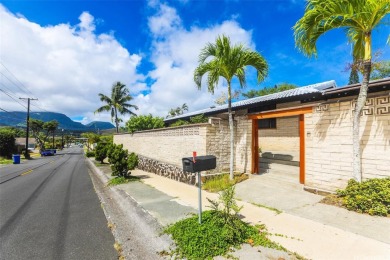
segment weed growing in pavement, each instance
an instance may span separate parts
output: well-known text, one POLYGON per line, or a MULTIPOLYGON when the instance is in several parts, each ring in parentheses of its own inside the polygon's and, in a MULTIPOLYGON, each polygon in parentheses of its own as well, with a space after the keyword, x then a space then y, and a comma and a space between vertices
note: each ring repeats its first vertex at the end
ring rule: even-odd
POLYGON ((114 178, 113 178, 110 180, 109 180, 107 185, 109 186, 113 186, 123 184, 130 182, 136 181, 140 181, 140 178, 135 176, 118 176, 114 178))
POLYGON ((280 210, 275 208, 260 204, 252 202, 249 202, 253 205, 259 207, 265 208, 273 211, 277 213, 275 214, 280 214, 283 212, 280 210))
POLYGON ((218 192, 223 190, 247 179, 248 179, 248 175, 241 173, 234 175, 234 179, 232 180, 229 179, 229 174, 225 174, 217 175, 206 180, 202 186, 203 189, 208 191, 211 192, 218 192))
POLYGON ((220 195, 219 201, 210 201, 212 210, 204 212, 202 216, 202 224, 198 224, 198 216, 194 215, 191 217, 180 221, 172 225, 165 229, 166 233, 171 235, 177 246, 175 253, 180 257, 184 257, 188 259, 210 259, 215 256, 222 255, 226 255, 232 247, 237 248, 243 243, 248 243, 253 246, 259 245, 270 248, 286 251, 282 246, 268 239, 268 234, 264 225, 256 226, 252 226, 242 221, 238 213, 242 207, 238 207, 234 199, 234 186, 226 189, 220 195))

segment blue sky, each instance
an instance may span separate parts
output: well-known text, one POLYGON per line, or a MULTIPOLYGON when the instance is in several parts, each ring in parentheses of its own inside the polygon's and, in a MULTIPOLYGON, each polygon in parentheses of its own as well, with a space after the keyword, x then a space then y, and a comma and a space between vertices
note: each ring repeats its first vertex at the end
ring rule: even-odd
MULTIPOLYGON (((205 43, 214 41, 218 34, 224 33, 230 36, 233 42, 240 42, 258 51, 269 63, 269 76, 259 85, 255 84, 255 72, 249 68, 247 77, 248 85, 245 91, 286 82, 302 86, 335 79, 338 86, 347 85, 349 74, 345 69, 351 58, 351 47, 342 30, 331 31, 318 40, 318 59, 306 57, 295 48, 292 27, 304 13, 304 0, 236 1, 232 0, 196 1, 187 0, 177 1, 95 0, 73 1, 35 1, 3 0, 0 6, 1 32, 0 52, 1 58, 1 88, 17 97, 31 95, 40 99, 32 109, 61 112, 84 123, 96 120, 110 121, 110 114, 93 114, 94 110, 101 105, 97 93, 109 94, 113 82, 120 81, 126 84, 134 98, 133 103, 139 106, 138 114, 166 115, 169 109, 187 103, 191 112, 213 105, 214 100, 225 90, 223 80, 214 96, 203 90, 198 92, 192 79, 193 71, 197 64, 197 55, 205 43)), ((389 27, 381 26, 373 33, 373 50, 381 52, 381 60, 390 59, 390 52, 386 40, 389 34, 389 27)), ((1 108, 11 111, 25 108, 0 92, 1 108)))

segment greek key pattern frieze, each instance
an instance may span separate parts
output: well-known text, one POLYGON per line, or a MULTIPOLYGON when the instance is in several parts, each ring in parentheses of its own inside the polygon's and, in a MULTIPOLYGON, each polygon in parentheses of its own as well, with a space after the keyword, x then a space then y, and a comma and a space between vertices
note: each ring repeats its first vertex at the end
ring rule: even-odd
MULTIPOLYGON (((369 116, 373 115, 377 116, 386 115, 390 114, 390 97, 379 97, 375 98, 368 98, 362 111, 361 116, 369 116)), ((352 101, 352 110, 354 110, 356 106, 356 101, 352 101)))
POLYGON ((199 135, 200 133, 200 127, 193 127, 188 127, 179 128, 171 129, 159 129, 135 133, 133 134, 140 137, 149 137, 164 136, 190 136, 199 135))
POLYGON ((321 104, 317 106, 316 105, 315 112, 320 113, 326 111, 328 111, 329 107, 329 104, 321 104))

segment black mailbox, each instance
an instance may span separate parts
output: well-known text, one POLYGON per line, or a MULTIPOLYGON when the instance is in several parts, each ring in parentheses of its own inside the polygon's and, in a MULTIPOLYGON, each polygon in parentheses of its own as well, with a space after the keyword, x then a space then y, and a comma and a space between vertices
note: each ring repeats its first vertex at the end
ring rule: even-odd
POLYGON ((208 155, 204 156, 197 156, 196 159, 195 164, 193 161, 193 157, 188 157, 182 158, 183 167, 183 171, 185 172, 189 172, 194 173, 204 171, 211 170, 216 168, 216 157, 212 155, 208 155))

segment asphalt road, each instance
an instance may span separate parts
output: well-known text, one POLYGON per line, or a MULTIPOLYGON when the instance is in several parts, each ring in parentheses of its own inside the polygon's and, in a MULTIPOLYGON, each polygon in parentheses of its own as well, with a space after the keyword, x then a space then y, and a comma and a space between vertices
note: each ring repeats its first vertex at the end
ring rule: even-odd
POLYGON ((117 259, 117 253, 113 247, 114 238, 108 227, 106 218, 89 176, 84 157, 80 148, 68 148, 54 156, 25 161, 19 165, 11 165, 0 168, 0 259, 117 259))

